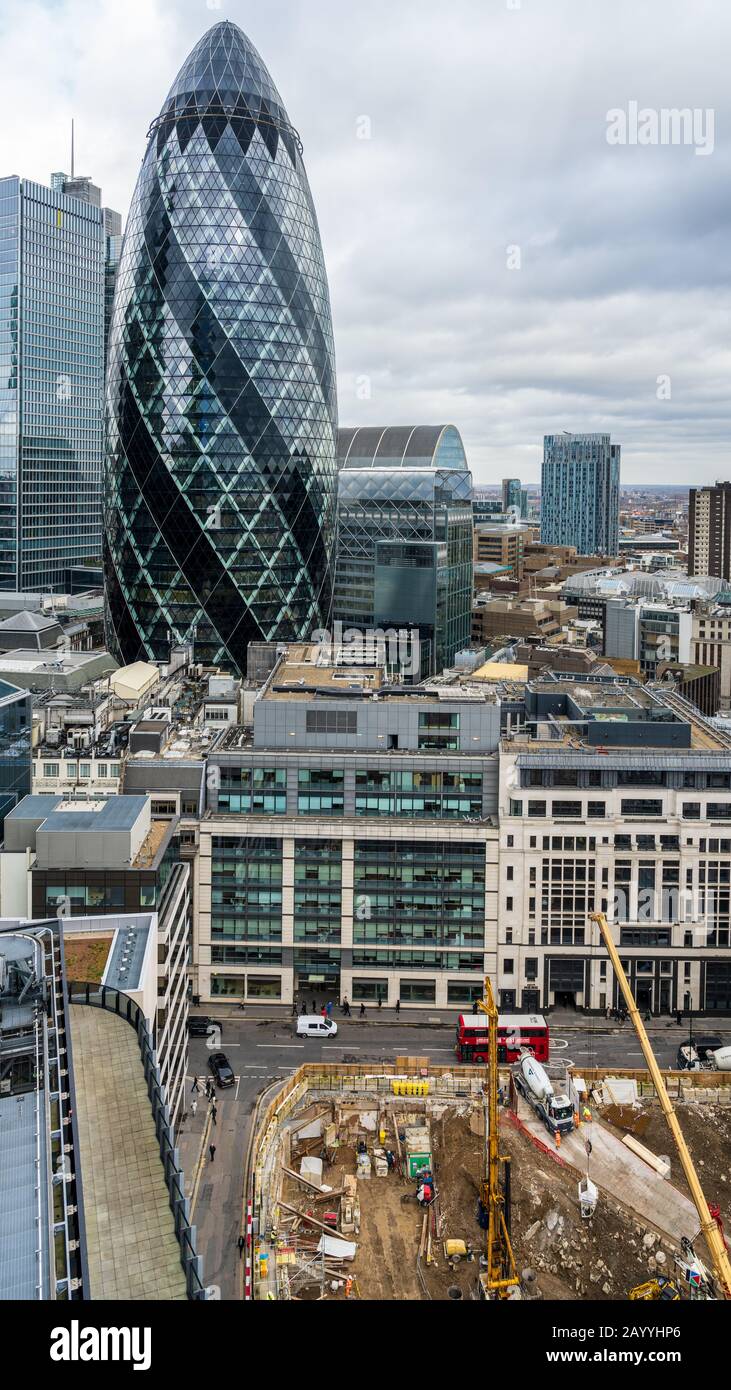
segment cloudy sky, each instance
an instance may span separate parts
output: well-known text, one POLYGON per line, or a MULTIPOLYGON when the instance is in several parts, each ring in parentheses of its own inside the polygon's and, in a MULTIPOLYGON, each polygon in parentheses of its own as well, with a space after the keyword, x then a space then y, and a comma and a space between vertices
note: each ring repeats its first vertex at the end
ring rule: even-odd
POLYGON ((462 431, 477 483, 492 483, 507 475, 538 481, 544 432, 606 430, 623 446, 623 482, 684 484, 730 477, 730 91, 731 5, 723 0, 481 0, 142 0, 5 0, 0 9, 0 84, 3 100, 0 170, 46 181, 52 169, 67 168, 70 119, 76 117, 77 169, 101 183, 105 202, 126 212, 145 145, 145 134, 183 60, 206 28, 224 17, 239 23, 261 52, 303 141, 330 277, 338 359, 341 424, 454 421, 462 431), (607 112, 630 111, 630 102, 645 111, 696 110, 696 143, 609 144, 607 112))

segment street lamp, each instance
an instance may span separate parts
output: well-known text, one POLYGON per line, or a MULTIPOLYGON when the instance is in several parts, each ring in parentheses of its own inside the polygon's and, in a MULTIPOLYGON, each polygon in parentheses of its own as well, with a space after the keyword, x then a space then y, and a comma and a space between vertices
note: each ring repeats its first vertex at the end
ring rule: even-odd
POLYGON ((688 1014, 689 1026, 689 1049, 692 1049, 693 1041, 693 1033, 692 996, 690 992, 685 992, 684 1001, 685 1010, 688 1014))

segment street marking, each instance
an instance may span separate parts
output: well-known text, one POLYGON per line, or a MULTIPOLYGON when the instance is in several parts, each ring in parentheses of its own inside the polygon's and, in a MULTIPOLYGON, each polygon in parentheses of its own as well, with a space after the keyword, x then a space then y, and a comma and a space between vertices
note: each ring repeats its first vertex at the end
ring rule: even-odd
POLYGON ((569 1045, 568 1040, 557 1038, 552 1036, 550 1040, 550 1049, 556 1048, 563 1050, 567 1049, 569 1045))
POLYGON ((285 1045, 275 1044, 258 1044, 257 1047, 262 1049, 285 1050, 304 1050, 304 1044, 285 1045))

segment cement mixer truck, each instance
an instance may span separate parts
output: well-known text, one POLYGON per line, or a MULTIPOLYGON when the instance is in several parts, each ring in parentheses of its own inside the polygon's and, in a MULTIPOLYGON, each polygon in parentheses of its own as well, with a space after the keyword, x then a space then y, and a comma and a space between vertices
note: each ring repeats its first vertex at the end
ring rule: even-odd
POLYGON ((566 1134, 574 1128, 573 1106, 568 1096, 564 1093, 556 1095, 552 1083, 543 1067, 529 1053, 523 1053, 520 1062, 513 1072, 514 1083, 517 1090, 538 1116, 551 1134, 566 1134))

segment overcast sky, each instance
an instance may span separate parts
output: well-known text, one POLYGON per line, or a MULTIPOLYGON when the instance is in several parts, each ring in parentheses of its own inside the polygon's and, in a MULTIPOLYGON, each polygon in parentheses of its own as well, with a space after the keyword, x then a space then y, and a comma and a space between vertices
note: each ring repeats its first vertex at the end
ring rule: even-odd
POLYGON ((3 0, 0 10, 0 89, 3 95, 0 171, 47 181, 51 170, 68 167, 71 115, 76 121, 77 170, 100 182, 105 202, 126 214, 151 122, 188 51, 211 24, 228 17, 242 27, 259 50, 302 137, 329 273, 337 349, 341 424, 453 422, 461 429, 477 483, 495 483, 508 474, 537 482, 545 432, 607 430, 623 449, 623 482, 694 483, 730 477, 729 437, 731 202, 729 159, 731 4, 723 0, 489 0, 174 0, 3 0), (697 108, 696 144, 608 144, 608 111, 697 108))

